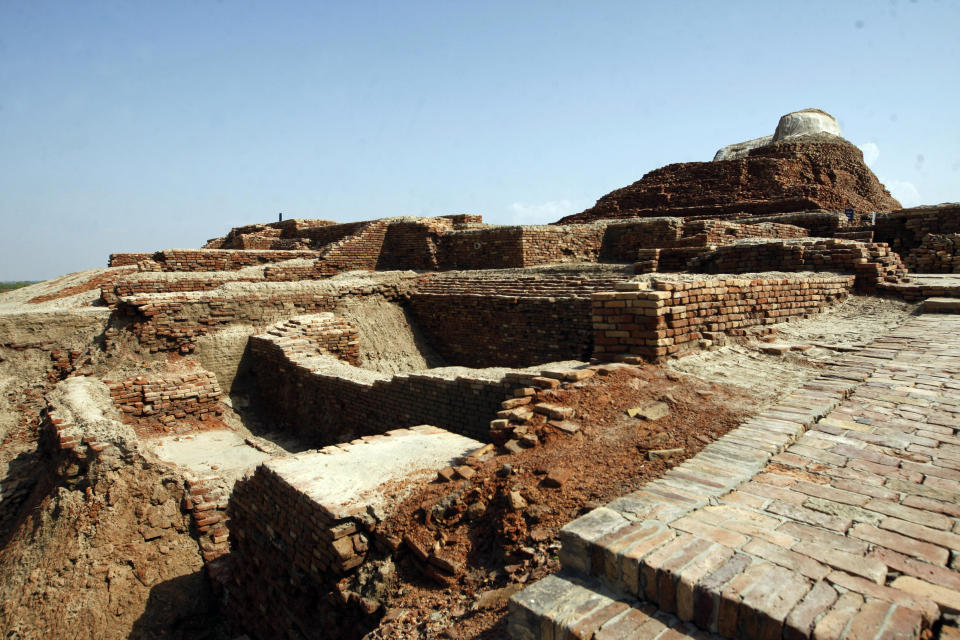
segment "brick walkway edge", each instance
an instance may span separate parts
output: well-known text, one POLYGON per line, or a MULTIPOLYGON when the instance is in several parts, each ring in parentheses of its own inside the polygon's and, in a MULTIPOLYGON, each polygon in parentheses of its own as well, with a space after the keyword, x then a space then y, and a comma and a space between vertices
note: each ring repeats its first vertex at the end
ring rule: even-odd
POLYGON ((658 479, 568 524, 561 532, 563 571, 529 587, 511 599, 509 628, 514 640, 713 637, 759 639, 914 638, 960 610, 960 437, 960 317, 928 314, 912 319, 890 335, 832 364, 823 374, 658 479))

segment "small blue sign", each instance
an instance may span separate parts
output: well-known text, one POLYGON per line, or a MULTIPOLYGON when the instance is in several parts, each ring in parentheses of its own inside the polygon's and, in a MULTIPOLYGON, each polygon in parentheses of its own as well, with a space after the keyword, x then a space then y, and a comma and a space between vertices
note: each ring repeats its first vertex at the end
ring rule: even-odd
POLYGON ((848 208, 844 210, 844 212, 848 221, 852 223, 854 216, 854 209, 852 208, 848 208))

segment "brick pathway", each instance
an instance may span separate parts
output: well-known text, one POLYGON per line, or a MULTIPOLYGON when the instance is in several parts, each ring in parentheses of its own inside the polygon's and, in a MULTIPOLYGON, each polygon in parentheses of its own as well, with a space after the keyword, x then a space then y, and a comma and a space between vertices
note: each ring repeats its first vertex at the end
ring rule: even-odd
POLYGON ((561 531, 563 572, 530 586, 511 600, 510 630, 516 640, 576 638, 652 638, 709 637, 708 631, 730 638, 915 638, 943 616, 960 613, 960 412, 960 317, 926 313, 909 321, 894 333, 835 363, 824 374, 652 483, 570 523, 561 531))

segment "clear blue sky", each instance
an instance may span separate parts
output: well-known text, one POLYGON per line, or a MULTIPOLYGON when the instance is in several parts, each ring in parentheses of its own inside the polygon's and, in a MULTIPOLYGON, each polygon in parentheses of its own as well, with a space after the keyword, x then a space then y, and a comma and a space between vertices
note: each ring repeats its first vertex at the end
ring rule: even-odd
POLYGON ((869 149, 874 172, 907 205, 960 200, 960 3, 956 2, 516 2, 58 2, 2 0, 0 15, 0 280, 39 279, 106 264, 108 253, 197 246, 239 224, 274 220, 278 214, 345 221, 390 216, 474 212, 495 223, 546 222, 587 207, 602 195, 670 162, 707 160, 725 144, 772 133, 780 114, 816 106, 837 116, 846 138, 869 149))

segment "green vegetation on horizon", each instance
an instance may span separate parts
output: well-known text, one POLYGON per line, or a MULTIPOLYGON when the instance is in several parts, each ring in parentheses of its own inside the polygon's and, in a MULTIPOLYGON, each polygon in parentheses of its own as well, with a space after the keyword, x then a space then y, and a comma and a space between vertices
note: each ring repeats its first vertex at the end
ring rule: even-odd
POLYGON ((8 291, 20 288, 34 284, 41 281, 4 281, 0 283, 0 292, 8 291))

